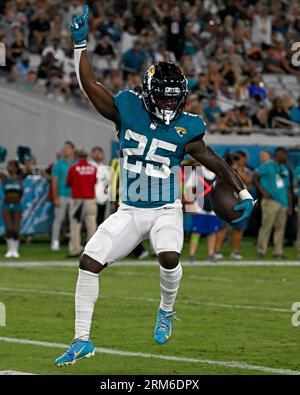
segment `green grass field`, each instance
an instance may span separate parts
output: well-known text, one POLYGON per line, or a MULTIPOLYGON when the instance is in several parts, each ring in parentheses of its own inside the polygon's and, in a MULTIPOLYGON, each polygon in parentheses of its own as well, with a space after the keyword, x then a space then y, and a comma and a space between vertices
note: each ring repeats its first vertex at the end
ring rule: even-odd
MULTIPOLYGON (((66 244, 63 244, 61 250, 58 252, 52 252, 50 248, 50 241, 48 237, 39 237, 34 239, 33 243, 28 245, 22 242, 21 247, 21 257, 18 261, 61 261, 66 259, 68 253, 66 244)), ((242 244, 241 252, 245 260, 256 260, 255 238, 245 238, 242 244)), ((207 258, 206 239, 200 241, 197 257, 198 260, 204 260, 207 258)), ((297 253, 295 247, 285 247, 284 252, 285 255, 288 260, 298 260, 297 253)), ((224 259, 230 259, 229 257, 231 250, 230 245, 225 244, 222 249, 222 253, 224 254, 224 259)), ((4 257, 6 249, 4 242, 0 246, 0 262, 7 261, 4 257)), ((182 260, 188 260, 188 243, 185 242, 182 254, 182 260)), ((270 247, 264 260, 272 260, 272 248, 270 247)), ((145 241, 144 244, 146 248, 150 251, 149 242, 145 241)), ((151 256, 147 259, 154 260, 151 256)))
MULTIPOLYGON (((300 267, 278 267, 270 266, 252 267, 212 266, 207 267, 185 267, 183 280, 176 306, 177 314, 181 321, 175 321, 173 338, 165 346, 159 346, 153 343, 152 336, 159 299, 158 267, 110 267, 101 274, 101 297, 95 309, 92 337, 95 346, 104 349, 93 358, 84 360, 74 366, 57 368, 53 365, 54 359, 65 350, 52 343, 68 344, 72 340, 74 315, 74 291, 77 274, 77 267, 0 267, 0 301, 6 304, 7 318, 6 327, 0 327, 0 370, 12 370, 42 374, 221 374, 265 374, 287 373, 292 370, 300 373, 300 350, 299 346, 300 328, 291 325, 291 305, 300 300, 300 267), (12 342, 12 338, 46 342, 38 345, 24 344, 12 342), (121 355, 120 351, 137 354, 121 355)), ((22 246, 22 261, 62 260, 66 253, 65 249, 57 254, 51 253, 47 244, 40 242, 29 246, 22 246)), ((247 240, 244 254, 249 259, 255 259, 255 249, 252 240, 247 240)), ((285 251, 291 260, 294 256, 294 249, 285 251)), ((0 245, 0 256, 4 251, 4 246, 0 245)))

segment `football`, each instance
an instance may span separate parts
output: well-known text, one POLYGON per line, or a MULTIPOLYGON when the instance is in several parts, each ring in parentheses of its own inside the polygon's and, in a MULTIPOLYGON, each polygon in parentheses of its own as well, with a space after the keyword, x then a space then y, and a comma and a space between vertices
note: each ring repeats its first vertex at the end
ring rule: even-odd
POLYGON ((210 195, 211 204, 214 212, 219 217, 224 221, 228 223, 240 217, 241 213, 233 210, 235 205, 241 202, 237 192, 233 190, 232 186, 218 179, 214 184, 211 190, 210 195))

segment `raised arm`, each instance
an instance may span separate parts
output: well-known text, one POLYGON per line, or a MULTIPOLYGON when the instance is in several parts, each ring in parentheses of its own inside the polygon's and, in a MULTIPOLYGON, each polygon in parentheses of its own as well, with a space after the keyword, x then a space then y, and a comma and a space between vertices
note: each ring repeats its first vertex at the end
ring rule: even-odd
POLYGON ((251 213, 254 203, 253 199, 251 195, 245 187, 241 179, 226 162, 209 147, 205 143, 203 140, 197 140, 186 145, 186 152, 195 158, 195 159, 214 173, 223 181, 231 185, 238 194, 242 202, 233 208, 236 211, 242 211, 241 217, 232 222, 234 223, 239 222, 249 217, 251 213))
POLYGON ((86 40, 88 33, 88 20, 89 8, 86 4, 84 8, 84 13, 80 16, 75 16, 70 24, 71 32, 74 44, 76 72, 80 87, 85 93, 93 104, 98 112, 103 116, 116 124, 116 128, 119 129, 120 123, 118 110, 114 105, 113 95, 97 80, 95 76, 88 58, 86 47, 86 40))

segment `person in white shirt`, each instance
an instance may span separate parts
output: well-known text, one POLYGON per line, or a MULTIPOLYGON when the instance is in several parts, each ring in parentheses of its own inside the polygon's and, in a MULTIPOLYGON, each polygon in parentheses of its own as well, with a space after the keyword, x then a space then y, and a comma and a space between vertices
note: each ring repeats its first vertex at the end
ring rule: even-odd
POLYGON ((98 146, 96 146, 92 149, 91 154, 92 158, 91 162, 97 169, 96 197, 97 207, 97 227, 104 221, 105 217, 105 213, 107 205, 109 198, 109 190, 108 190, 110 183, 110 167, 103 164, 104 158, 104 152, 102 148, 98 146))
POLYGON ((254 13, 253 15, 252 36, 252 43, 255 44, 262 44, 271 45, 272 43, 272 16, 268 14, 268 10, 264 7, 260 7, 258 4, 258 13, 254 13))

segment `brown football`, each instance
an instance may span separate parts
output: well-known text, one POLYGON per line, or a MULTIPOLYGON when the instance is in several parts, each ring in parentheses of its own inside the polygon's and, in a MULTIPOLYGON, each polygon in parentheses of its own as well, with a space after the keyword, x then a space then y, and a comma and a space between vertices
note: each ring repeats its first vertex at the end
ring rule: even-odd
POLYGON ((241 213, 233 210, 235 205, 241 202, 237 192, 233 190, 232 186, 218 179, 214 184, 211 190, 210 195, 211 204, 214 212, 219 217, 224 221, 228 223, 240 217, 241 213))

